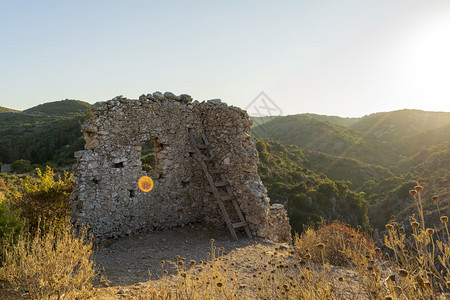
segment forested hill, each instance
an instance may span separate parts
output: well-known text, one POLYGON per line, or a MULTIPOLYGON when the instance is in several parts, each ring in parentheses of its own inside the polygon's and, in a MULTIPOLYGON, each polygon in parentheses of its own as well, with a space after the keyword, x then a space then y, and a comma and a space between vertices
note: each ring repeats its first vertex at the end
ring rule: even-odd
MULTIPOLYGON (((315 119, 319 121, 323 121, 342 126, 349 126, 355 123, 361 119, 362 118, 352 117, 344 117, 334 116, 322 115, 310 113, 306 113, 297 115, 298 116, 309 117, 313 119, 315 119)), ((266 116, 264 117, 251 117, 253 121, 253 123, 252 127, 255 127, 261 125, 278 117, 279 116, 266 116)))
POLYGON ((286 145, 295 145, 301 148, 325 153, 338 156, 355 158, 370 163, 380 163, 380 160, 384 160, 382 156, 377 155, 377 146, 370 140, 366 141, 362 139, 360 135, 346 127, 325 121, 321 121, 306 114, 304 115, 294 115, 276 118, 262 125, 253 128, 252 132, 255 137, 278 141, 286 145))
MULTIPOLYGON (((364 162, 378 164, 388 168, 400 161, 424 149, 450 140, 450 112, 428 112, 417 110, 400 110, 389 112, 377 113, 359 118, 344 118, 332 116, 324 116, 312 114, 304 114, 276 117, 271 120, 253 128, 253 136, 278 141, 286 145, 291 144, 301 148, 339 156, 355 158, 364 162)), ((259 118, 253 118, 256 124, 260 123, 259 118)))
POLYGON ((360 225, 367 230, 369 225, 368 210, 369 206, 363 194, 351 191, 346 182, 331 180, 321 172, 316 172, 311 167, 310 157, 296 146, 285 146, 277 142, 257 139, 257 148, 260 159, 258 166, 259 173, 263 182, 267 189, 272 202, 282 203, 287 209, 293 230, 300 233, 306 224, 322 224, 326 221, 337 220, 356 226, 360 225))
POLYGON ((81 124, 87 119, 91 109, 89 103, 77 100, 65 100, 52 102, 39 105, 21 112, 11 113, 11 110, 0 113, 0 163, 11 163, 14 161, 22 159, 26 160, 33 164, 40 164, 51 162, 60 165, 65 165, 74 163, 73 152, 82 148, 84 143, 80 129, 81 124))
POLYGON ((77 100, 72 100, 67 99, 59 101, 46 103, 30 108, 21 112, 26 115, 47 116, 55 116, 59 117, 79 115, 85 115, 91 108, 91 104, 83 101, 77 100))
POLYGON ((401 110, 392 112, 378 113, 359 118, 349 119, 308 114, 277 117, 253 129, 254 136, 280 142, 284 145, 296 145, 302 151, 306 167, 333 180, 346 182, 350 189, 356 192, 363 193, 365 198, 370 203, 369 218, 372 226, 382 228, 392 215, 396 215, 399 221, 404 222, 413 212, 416 206, 407 192, 419 182, 425 187, 423 192, 426 217, 432 224, 438 214, 450 214, 450 112, 428 112, 416 110, 401 110), (430 200, 434 194, 439 196, 437 202, 430 200))
MULTIPOLYGON (((414 211, 414 204, 407 192, 418 182, 425 186, 424 193, 426 218, 432 218, 439 214, 450 214, 450 112, 426 112, 415 110, 403 110, 392 112, 378 113, 359 118, 345 118, 312 114, 273 117, 253 118, 253 135, 257 138, 257 147, 260 157, 259 172, 273 202, 286 204, 294 230, 301 230, 303 224, 310 222, 317 224, 329 220, 338 219, 354 225, 371 226, 382 228, 393 214, 403 222, 414 211), (430 200, 435 193, 440 196, 437 204, 430 200)), ((34 164, 70 167, 74 162, 74 152, 84 147, 80 126, 90 115, 90 104, 82 101, 68 99, 39 105, 21 112, 0 107, 0 164, 16 162, 17 172, 32 170, 34 164)))
POLYGON ((406 136, 411 136, 421 132, 443 127, 444 126, 450 124, 450 112, 431 112, 416 110, 406 110, 378 113, 372 114, 361 118, 360 120, 350 125, 349 128, 360 134, 365 136, 367 138, 372 138, 381 139, 381 141, 391 142, 399 137, 406 136))

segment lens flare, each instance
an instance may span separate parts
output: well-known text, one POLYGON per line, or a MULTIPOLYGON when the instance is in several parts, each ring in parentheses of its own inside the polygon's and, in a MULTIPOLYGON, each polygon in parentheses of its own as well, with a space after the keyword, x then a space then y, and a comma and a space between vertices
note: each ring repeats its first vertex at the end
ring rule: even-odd
POLYGON ((152 190, 154 185, 153 181, 150 177, 146 176, 144 176, 139 179, 138 184, 139 189, 143 192, 148 192, 152 190))

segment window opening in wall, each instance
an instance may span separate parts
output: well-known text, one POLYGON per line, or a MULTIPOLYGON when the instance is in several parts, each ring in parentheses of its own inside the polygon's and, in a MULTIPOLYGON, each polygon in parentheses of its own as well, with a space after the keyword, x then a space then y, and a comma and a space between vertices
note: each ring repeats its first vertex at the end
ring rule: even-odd
POLYGON ((120 163, 113 163, 113 168, 124 168, 124 163, 122 162, 118 162, 120 163))
POLYGON ((147 172, 148 175, 152 178, 162 178, 161 170, 158 158, 158 153, 163 150, 165 145, 159 143, 158 139, 153 137, 148 140, 144 141, 140 144, 141 148, 141 155, 142 169, 147 172))
POLYGON ((154 140, 148 140, 141 143, 141 155, 142 169, 148 173, 149 172, 155 168, 155 165, 154 140))

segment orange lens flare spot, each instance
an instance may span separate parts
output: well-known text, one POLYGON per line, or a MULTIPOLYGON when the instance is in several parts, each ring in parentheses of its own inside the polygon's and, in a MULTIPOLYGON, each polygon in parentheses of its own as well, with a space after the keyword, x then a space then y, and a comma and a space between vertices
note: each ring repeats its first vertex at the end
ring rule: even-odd
POLYGON ((138 184, 139 189, 143 192, 148 192, 152 190, 154 185, 153 181, 150 177, 146 176, 144 176, 139 179, 138 184))

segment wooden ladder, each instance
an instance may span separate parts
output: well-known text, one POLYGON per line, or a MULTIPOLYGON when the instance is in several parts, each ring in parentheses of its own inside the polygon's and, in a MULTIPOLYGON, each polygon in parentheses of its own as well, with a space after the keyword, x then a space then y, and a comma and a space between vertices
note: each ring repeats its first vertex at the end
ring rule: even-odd
POLYGON ((193 133, 191 129, 188 129, 188 133, 193 147, 202 166, 205 175, 212 189, 214 196, 218 203, 225 222, 234 240, 238 240, 235 229, 238 228, 243 227, 248 237, 253 238, 247 222, 244 217, 235 196, 234 195, 228 181, 223 174, 222 170, 217 162, 212 146, 204 133, 201 134, 202 142, 198 143, 196 141, 193 133), (230 218, 224 204, 225 201, 231 201, 236 211, 240 221, 233 223, 230 218), (216 178, 220 178, 220 181, 214 180, 213 173, 216 178), (225 195, 220 193, 221 191, 226 193, 225 195), (207 167, 212 165, 213 168, 207 167), (202 152, 207 154, 205 156, 202 152))

